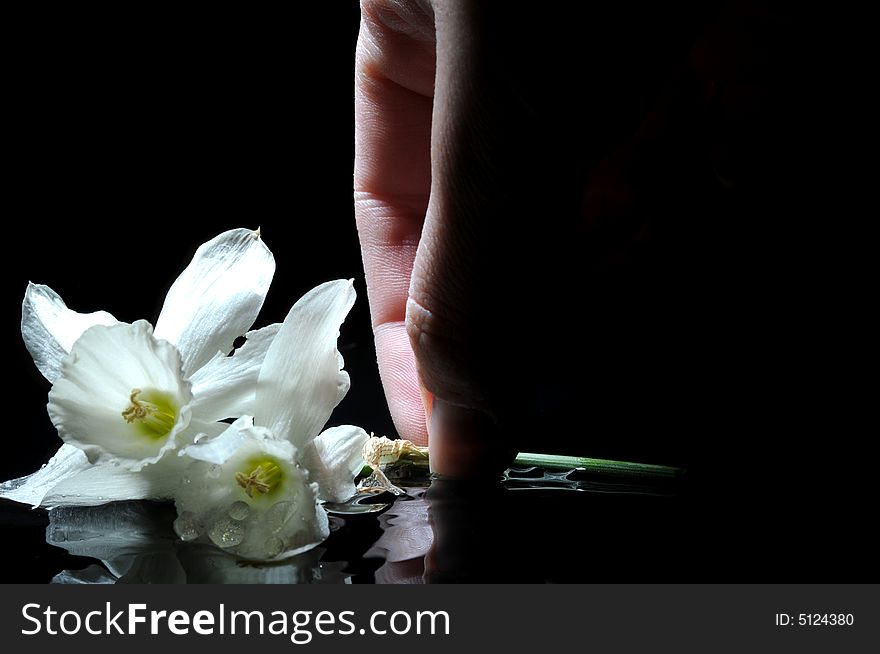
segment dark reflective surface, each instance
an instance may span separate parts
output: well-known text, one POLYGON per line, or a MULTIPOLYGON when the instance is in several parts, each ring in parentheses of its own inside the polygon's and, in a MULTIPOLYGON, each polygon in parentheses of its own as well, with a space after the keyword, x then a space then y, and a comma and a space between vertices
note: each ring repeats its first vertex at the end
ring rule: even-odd
POLYGON ((427 492, 436 539, 425 560, 425 579, 430 582, 572 582, 676 579, 685 563, 688 546, 678 498, 673 496, 578 490, 562 488, 510 488, 437 480, 427 492))
POLYGON ((682 517, 679 486, 648 486, 624 480, 598 481, 576 471, 552 473, 533 468, 508 471, 503 483, 465 483, 435 478, 429 485, 407 487, 405 496, 365 495, 331 510, 331 538, 312 551, 280 562, 261 564, 242 561, 207 543, 184 543, 171 530, 176 511, 170 503, 124 502, 89 508, 60 508, 44 513, 5 503, 1 508, 3 542, 19 565, 4 567, 3 581, 73 583, 337 583, 551 582, 653 580, 675 580, 686 566, 690 541, 682 517))

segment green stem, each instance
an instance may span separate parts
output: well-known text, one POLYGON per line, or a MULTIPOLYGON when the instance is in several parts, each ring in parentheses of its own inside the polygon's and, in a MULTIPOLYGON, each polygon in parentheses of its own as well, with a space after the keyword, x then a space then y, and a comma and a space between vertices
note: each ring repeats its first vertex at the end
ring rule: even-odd
MULTIPOLYGON (((531 467, 535 466, 550 470, 569 470, 577 468, 582 468, 590 472, 602 475, 638 477, 657 479, 674 479, 680 477, 684 471, 680 468, 660 465, 571 456, 534 453, 519 453, 514 462, 514 467, 531 467)), ((372 472, 372 468, 366 464, 361 471, 361 475, 366 476, 372 472)))
POLYGON ((674 479, 678 477, 683 473, 682 469, 668 466, 619 461, 603 459, 534 453, 518 453, 513 466, 522 467, 536 466, 551 470, 556 469, 569 470, 575 468, 583 468, 590 472, 594 472, 600 474, 674 479))

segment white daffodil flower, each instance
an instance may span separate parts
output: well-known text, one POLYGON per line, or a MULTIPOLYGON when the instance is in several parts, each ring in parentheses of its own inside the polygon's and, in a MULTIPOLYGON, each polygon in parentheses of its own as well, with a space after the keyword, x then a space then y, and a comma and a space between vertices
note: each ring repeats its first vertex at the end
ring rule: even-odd
POLYGON ((119 462, 126 467, 136 471, 159 460, 168 450, 178 448, 178 435, 189 427, 191 418, 192 384, 184 377, 179 351, 167 341, 155 339, 150 323, 139 321, 133 324, 119 323, 109 326, 92 326, 74 343, 49 394, 48 413, 62 440, 83 450, 92 462, 119 462))
POLYGON ((22 305, 22 336, 39 370, 53 385, 49 395, 49 414, 65 444, 48 464, 31 476, 0 484, 0 497, 39 506, 92 505, 115 500, 171 497, 181 473, 178 458, 167 453, 191 442, 198 434, 217 435, 227 426, 217 421, 253 413, 257 379, 263 359, 280 325, 273 325, 248 333, 261 308, 276 268, 274 258, 256 230, 236 229, 221 234, 199 247, 190 263, 169 290, 154 331, 148 322, 122 323, 106 312, 79 314, 69 309, 53 289, 30 283, 22 305), (234 339, 246 334, 247 342, 231 356, 234 339))
POLYGON ((362 465, 361 451, 369 437, 360 427, 337 426, 319 433, 348 389, 349 381, 336 346, 340 326, 353 304, 356 295, 351 282, 339 280, 323 284, 310 291, 293 306, 268 349, 256 383, 254 417, 242 416, 219 436, 202 439, 182 450, 180 457, 193 459, 175 496, 179 515, 174 528, 184 541, 206 536, 220 547, 245 558, 267 560, 292 556, 315 546, 329 535, 328 519, 318 499, 337 502, 346 500, 355 492, 353 480, 362 465))

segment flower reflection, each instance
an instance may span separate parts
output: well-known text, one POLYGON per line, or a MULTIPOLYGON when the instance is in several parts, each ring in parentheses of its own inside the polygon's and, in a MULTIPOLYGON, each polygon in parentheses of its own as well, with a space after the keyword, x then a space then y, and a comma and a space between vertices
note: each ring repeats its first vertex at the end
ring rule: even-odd
POLYGON ((560 478, 556 480, 527 471, 509 471, 504 482, 466 482, 434 478, 429 488, 409 487, 404 496, 361 494, 345 502, 324 505, 330 514, 331 537, 319 548, 276 563, 252 564, 208 543, 178 541, 171 526, 176 514, 171 504, 148 502, 120 502, 97 507, 60 507, 50 511, 47 543, 101 561, 77 571, 66 570, 55 577, 55 583, 343 583, 371 581, 382 584, 407 584, 449 582, 485 583, 608 582, 625 577, 663 581, 697 560, 687 539, 681 500, 663 490, 652 494, 617 484, 598 487, 592 482, 560 478))
POLYGON ((172 528, 175 512, 172 506, 153 502, 133 501, 113 503, 95 507, 58 507, 49 512, 50 523, 46 531, 47 543, 60 547, 75 555, 98 559, 102 565, 92 564, 81 570, 65 570, 54 577, 53 583, 73 584, 152 583, 247 583, 270 584, 320 583, 349 583, 349 576, 343 573, 344 563, 319 561, 324 549, 317 548, 279 563, 257 565, 246 562, 220 549, 204 543, 185 543, 177 539, 172 528))

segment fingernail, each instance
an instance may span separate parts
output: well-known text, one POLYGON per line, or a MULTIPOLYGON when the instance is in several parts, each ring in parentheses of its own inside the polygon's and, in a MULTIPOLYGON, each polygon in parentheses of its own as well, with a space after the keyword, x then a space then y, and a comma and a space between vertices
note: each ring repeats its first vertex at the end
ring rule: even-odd
POLYGON ((434 473, 452 478, 468 479, 499 476, 513 458, 512 444, 506 441, 497 421, 484 412, 451 404, 435 396, 428 426, 431 468, 434 473))

